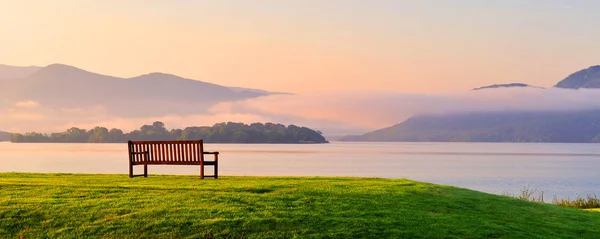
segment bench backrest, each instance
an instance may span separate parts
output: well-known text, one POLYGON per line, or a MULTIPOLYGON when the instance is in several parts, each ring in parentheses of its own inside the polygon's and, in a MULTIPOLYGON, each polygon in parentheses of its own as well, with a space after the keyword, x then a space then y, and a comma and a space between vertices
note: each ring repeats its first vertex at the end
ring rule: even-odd
POLYGON ((204 161, 203 154, 203 140, 180 140, 176 141, 128 141, 130 159, 132 163, 143 163, 147 156, 148 164, 197 164, 204 161))

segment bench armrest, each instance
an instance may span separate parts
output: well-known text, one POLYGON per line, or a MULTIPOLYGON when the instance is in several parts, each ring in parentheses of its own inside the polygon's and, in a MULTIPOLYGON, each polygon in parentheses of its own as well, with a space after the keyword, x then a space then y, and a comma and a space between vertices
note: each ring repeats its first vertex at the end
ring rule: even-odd
POLYGON ((213 154, 217 155, 220 153, 218 152, 205 152, 207 151, 203 152, 203 154, 213 154))

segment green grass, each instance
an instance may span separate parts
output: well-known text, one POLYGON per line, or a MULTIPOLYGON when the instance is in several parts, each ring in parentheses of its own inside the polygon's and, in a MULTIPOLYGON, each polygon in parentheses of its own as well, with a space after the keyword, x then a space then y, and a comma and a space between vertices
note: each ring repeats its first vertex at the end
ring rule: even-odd
POLYGON ((124 175, 29 174, 19 173, 0 173, 0 238, 99 238, 397 238, 597 238, 600 233, 600 213, 526 201, 504 196, 493 195, 465 189, 397 179, 317 177, 225 177, 201 180, 194 176, 169 176, 153 175, 131 179, 124 175))

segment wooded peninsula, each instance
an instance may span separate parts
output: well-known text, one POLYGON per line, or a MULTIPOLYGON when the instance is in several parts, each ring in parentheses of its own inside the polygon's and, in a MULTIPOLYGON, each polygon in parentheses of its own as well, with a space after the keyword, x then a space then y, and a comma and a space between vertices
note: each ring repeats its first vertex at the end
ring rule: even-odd
POLYGON ((11 134, 10 141, 14 143, 31 142, 64 143, 122 143, 131 140, 194 140, 201 139, 208 143, 329 143, 322 135, 321 131, 317 131, 304 127, 300 127, 293 125, 286 126, 281 124, 268 123, 264 124, 260 123, 253 123, 249 125, 231 122, 223 123, 219 123, 212 126, 190 127, 183 129, 175 129, 167 130, 163 122, 157 121, 150 125, 143 125, 138 129, 125 134, 122 130, 114 128, 110 130, 104 127, 96 127, 89 130, 73 127, 63 132, 46 134, 34 132, 30 132, 22 134, 18 133, 11 134))

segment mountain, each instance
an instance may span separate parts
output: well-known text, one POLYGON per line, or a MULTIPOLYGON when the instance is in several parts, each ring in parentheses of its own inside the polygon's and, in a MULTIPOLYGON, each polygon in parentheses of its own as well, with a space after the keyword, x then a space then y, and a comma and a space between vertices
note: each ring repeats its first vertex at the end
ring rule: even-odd
MULTIPOLYGON (((361 135, 351 135, 339 138, 340 141, 371 141, 444 142, 580 142, 584 143, 595 142, 600 142, 600 110, 578 110, 562 111, 555 110, 551 111, 489 111, 467 112, 449 114, 423 115, 414 116, 401 123, 361 135)), ((592 66, 586 69, 574 73, 558 83, 553 87, 570 89, 591 88, 600 88, 600 66, 592 66)), ((476 88, 472 90, 522 87, 537 87, 521 83, 511 83, 509 84, 498 84, 476 88)))
POLYGON ((209 107, 217 103, 251 98, 274 94, 266 91, 255 92, 247 91, 235 91, 227 87, 201 81, 183 78, 178 76, 162 73, 152 73, 126 79, 94 73, 71 66, 60 64, 52 64, 22 78, 7 79, 0 81, 0 94, 6 102, 30 101, 36 101, 45 106, 61 108, 81 108, 102 105, 112 114, 127 117, 140 117, 162 115, 166 113, 181 114, 205 113, 209 107))
POLYGON ((574 142, 583 143, 600 142, 600 110, 587 110, 585 111, 522 111, 474 112, 432 116, 415 116, 408 119, 404 122, 393 126, 367 133, 363 135, 347 136, 339 140, 344 141, 386 141, 409 142, 574 142))
POLYGON ((32 74, 40 69, 41 69, 41 67, 31 66, 22 67, 16 66, 11 66, 0 64, 0 79, 7 79, 22 78, 32 74))
POLYGON ((1 64, 0 65, 0 79, 7 79, 22 78, 32 74, 42 68, 43 67, 31 66, 12 66, 1 64))
POLYGON ((600 65, 596 65, 576 72, 570 75, 566 78, 556 84, 554 87, 559 88, 575 89, 586 88, 600 88, 600 65))
POLYGON ((510 83, 508 84, 496 84, 487 86, 483 86, 478 88, 471 89, 474 90, 490 89, 501 88, 513 88, 524 87, 539 88, 543 89, 542 87, 532 86, 527 84, 521 83, 510 83))
POLYGON ((11 136, 11 133, 0 131, 0 141, 9 141, 11 136))
MULTIPOLYGON (((564 79, 558 82, 554 87, 557 88, 573 89, 588 88, 600 88, 600 65, 596 65, 573 73, 564 79)), ((544 89, 543 88, 522 83, 509 83, 507 84, 497 84, 475 88, 471 89, 474 90, 490 89, 499 88, 529 87, 544 89)))

